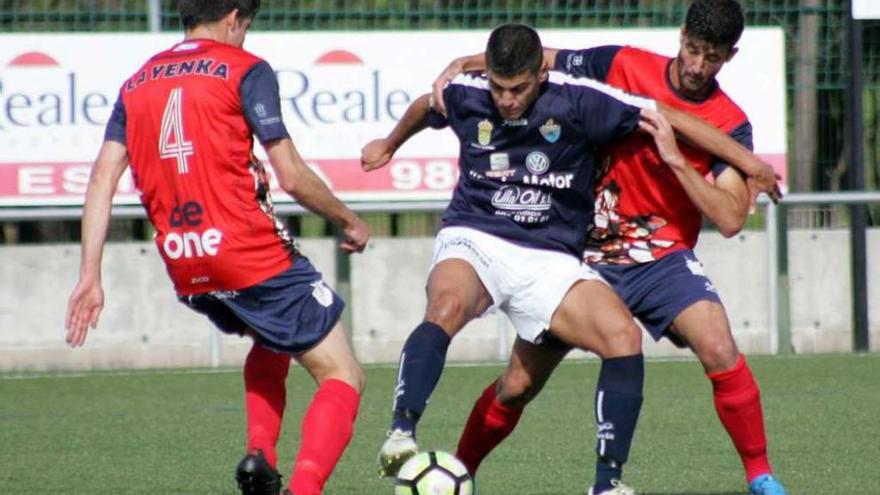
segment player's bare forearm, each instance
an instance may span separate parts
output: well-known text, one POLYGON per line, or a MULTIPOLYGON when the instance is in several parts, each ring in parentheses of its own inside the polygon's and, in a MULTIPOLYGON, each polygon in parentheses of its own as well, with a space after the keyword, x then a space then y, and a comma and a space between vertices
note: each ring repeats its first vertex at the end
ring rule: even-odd
POLYGON ((689 198, 703 215, 718 228, 719 232, 725 237, 731 237, 737 234, 743 227, 748 213, 748 191, 744 182, 735 170, 729 169, 716 179, 715 185, 709 182, 690 164, 685 162, 684 166, 670 166, 689 198))
POLYGON ((543 50, 543 58, 545 66, 550 70, 554 70, 556 66, 556 61, 559 51, 559 49, 544 47, 543 50))
POLYGON ((458 59, 461 63, 461 72, 485 71, 486 67, 485 53, 480 53, 463 57, 458 59))
POLYGON ((661 113, 643 108, 639 128, 652 135, 660 157, 675 174, 688 196, 699 210, 704 215, 718 227, 722 234, 728 237, 736 234, 743 226, 748 209, 748 191, 745 184, 734 170, 730 169, 721 174, 715 184, 709 183, 684 156, 677 144, 674 131, 669 121, 661 113))
POLYGON ((301 205, 331 222, 345 228, 357 219, 357 215, 353 212, 335 196, 325 183, 303 160, 290 139, 281 139, 265 145, 269 160, 275 171, 280 187, 301 205))
POLYGON ((113 141, 108 141, 103 144, 92 170, 87 188, 82 217, 81 234, 82 251, 81 256, 80 278, 100 280, 101 272, 101 261, 112 209, 112 198, 120 178, 128 165, 127 148, 120 143, 113 141))
POLYGON ((759 176, 764 172, 761 160, 746 148, 729 136, 717 128, 686 112, 678 110, 658 102, 658 109, 670 122, 674 129, 690 143, 735 166, 750 176, 759 176))
POLYGON ((430 111, 431 95, 425 94, 413 101, 408 108, 404 115, 391 132, 386 139, 392 154, 409 139, 426 128, 428 115, 430 111))

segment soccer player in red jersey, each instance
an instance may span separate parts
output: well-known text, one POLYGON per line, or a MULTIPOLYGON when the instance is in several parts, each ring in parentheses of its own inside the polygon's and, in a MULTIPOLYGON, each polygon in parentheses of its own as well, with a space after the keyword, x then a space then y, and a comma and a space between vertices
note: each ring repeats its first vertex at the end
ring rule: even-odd
MULTIPOLYGON (((728 238, 741 230, 749 209, 749 189, 743 176, 724 162, 686 145, 676 146, 672 140, 665 149, 654 147, 652 136, 633 134, 603 150, 610 164, 599 185, 585 260, 603 275, 656 340, 665 336, 678 345, 690 347, 702 364, 712 387, 716 410, 742 460, 750 492, 755 495, 786 494, 769 464, 759 389, 732 336, 725 310, 715 289, 693 252, 704 215, 728 238), (710 171, 715 175, 714 183, 703 179, 710 171)), ((696 0, 688 10, 678 55, 673 59, 631 47, 607 46, 575 51, 549 50, 544 52, 550 66, 573 75, 590 77, 696 115, 725 132, 750 149, 753 130, 744 112, 720 89, 715 76, 734 55, 745 22, 742 7, 734 0, 696 0)), ((459 444, 457 454, 473 473, 491 450, 513 431, 525 405, 538 393, 567 350, 538 346, 517 340, 509 367, 500 379, 488 387, 475 405, 459 444)), ((455 60, 434 85, 436 89, 462 70, 481 70, 484 66, 482 54, 455 60)), ((759 188, 774 195, 779 194, 774 183, 765 179, 759 188)), ((655 128, 651 133, 668 133, 668 129, 655 128)))
POLYGON ((181 302, 206 316, 223 332, 250 336, 255 340, 243 367, 247 421, 247 452, 235 471, 242 495, 278 495, 282 487, 276 451, 286 400, 286 380, 292 356, 313 376, 319 387, 303 419, 301 444, 288 489, 297 495, 318 495, 350 440, 365 380, 339 319, 345 303, 323 282, 321 274, 302 256, 272 210, 267 173, 253 155, 254 135, 262 142, 281 187, 300 204, 343 228, 342 249, 350 253, 363 251, 369 237, 365 223, 333 195, 324 183, 304 164, 283 124, 275 72, 266 62, 241 48, 261 0, 181 0, 179 8, 186 39, 153 56, 123 84, 106 130, 104 142, 92 170, 83 210, 81 276, 69 299, 66 321, 68 343, 74 347, 83 345, 90 327, 95 329, 104 301, 101 279, 101 260, 114 192, 119 179, 129 164, 156 235, 155 240, 181 302))

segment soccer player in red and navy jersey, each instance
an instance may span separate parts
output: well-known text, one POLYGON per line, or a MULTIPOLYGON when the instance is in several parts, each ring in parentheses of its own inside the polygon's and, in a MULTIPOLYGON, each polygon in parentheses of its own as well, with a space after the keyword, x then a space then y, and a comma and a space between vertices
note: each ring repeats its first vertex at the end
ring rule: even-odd
MULTIPOLYGON (((602 274, 656 340, 665 336, 678 345, 690 347, 699 359, 712 385, 716 410, 742 460, 750 492, 755 495, 786 494, 769 464, 759 389, 732 336, 725 310, 715 289, 693 252, 704 215, 728 238, 740 231, 746 218, 750 201, 747 183, 741 174, 723 161, 686 145, 655 147, 656 136, 635 133, 604 149, 609 166, 597 189, 594 218, 584 259, 602 274), (714 183, 703 177, 712 172, 714 183)), ((631 47, 606 46, 582 50, 547 50, 544 57, 556 70, 593 78, 696 115, 725 132, 751 150, 753 129, 745 114, 720 88, 715 76, 733 56, 745 23, 742 8, 735 0, 696 0, 690 7, 681 33, 679 53, 674 59, 631 47)), ((525 404, 536 395, 567 351, 531 346, 524 353, 530 360, 512 360, 507 371, 476 403, 459 443, 458 454, 473 473, 487 454, 513 430, 525 404)), ((460 71, 482 69, 482 55, 457 59, 435 83, 435 89, 460 71)), ((779 194, 773 180, 765 180, 761 188, 772 195, 779 194)), ((670 131, 657 128, 650 133, 670 131)))
POLYGON ((369 236, 364 222, 333 195, 321 179, 308 168, 296 150, 282 121, 277 81, 270 64, 240 48, 261 0, 180 0, 179 8, 186 39, 152 57, 122 85, 87 190, 82 223, 82 254, 80 278, 69 300, 66 322, 68 343, 75 348, 83 344, 90 326, 95 328, 104 302, 101 280, 101 260, 115 187, 129 165, 145 209, 156 230, 155 240, 181 302, 206 315, 221 331, 251 336, 255 340, 243 367, 247 421, 247 452, 235 471, 242 494, 277 495, 282 490, 276 451, 286 400, 285 382, 292 357, 311 373, 319 387, 303 419, 301 444, 288 488, 297 495, 318 495, 350 440, 365 379, 339 320, 344 303, 323 281, 321 275, 297 249, 272 209, 267 172, 253 154, 254 134, 264 147, 281 187, 305 207, 341 227, 345 236, 340 248, 350 253, 363 251, 369 236))

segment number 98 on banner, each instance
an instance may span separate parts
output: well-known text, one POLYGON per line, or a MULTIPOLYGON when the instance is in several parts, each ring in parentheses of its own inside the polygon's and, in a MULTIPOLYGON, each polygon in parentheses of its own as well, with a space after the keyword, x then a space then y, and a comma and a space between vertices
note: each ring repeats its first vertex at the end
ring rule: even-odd
POLYGON ((455 159, 443 160, 429 160, 423 164, 413 160, 402 159, 393 161, 390 166, 390 172, 393 189, 406 191, 417 190, 423 190, 440 191, 451 190, 455 185, 458 178, 458 168, 455 159))

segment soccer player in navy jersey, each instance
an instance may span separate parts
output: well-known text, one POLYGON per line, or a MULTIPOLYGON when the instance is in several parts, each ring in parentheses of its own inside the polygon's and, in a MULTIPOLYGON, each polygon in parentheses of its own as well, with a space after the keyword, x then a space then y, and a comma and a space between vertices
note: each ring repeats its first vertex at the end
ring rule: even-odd
MULTIPOLYGON (((704 215, 728 238, 741 230, 748 212, 749 193, 743 176, 722 159, 683 144, 680 151, 658 149, 650 138, 633 134, 603 150, 610 164, 597 189, 595 211, 584 259, 608 281, 655 340, 665 336, 678 345, 690 347, 701 362, 712 385, 717 413, 741 458, 752 495, 780 495, 786 492, 773 473, 768 458, 759 390, 742 355, 738 352, 721 300, 693 252, 704 215), (703 178, 712 171, 714 184, 703 178)), ((673 59, 632 47, 606 46, 581 50, 545 50, 545 62, 563 72, 597 79, 699 116, 751 149, 753 129, 744 112, 720 89, 715 76, 736 53, 736 46, 744 27, 744 14, 736 0, 696 0, 689 8, 681 34, 679 54, 673 59)), ((458 452, 473 474, 484 457, 513 430, 525 404, 537 394, 566 351, 534 347, 533 355, 542 365, 531 368, 513 362, 497 384, 492 384, 477 402, 459 444, 458 452)), ((477 70, 485 65, 482 55, 457 59, 435 83, 436 88, 462 70, 477 70)), ((763 190, 778 195, 776 188, 767 180, 763 190)))
POLYGON ((101 279, 101 263, 114 189, 129 164, 149 217, 156 230, 156 242, 181 302, 208 317, 222 332, 249 335, 254 341, 243 369, 247 420, 247 453, 236 468, 236 479, 243 495, 278 495, 282 488, 276 451, 286 400, 286 380, 292 356, 310 373, 319 386, 303 418, 299 450, 288 487, 295 495, 318 495, 350 440, 365 380, 339 319, 344 303, 323 281, 321 275, 297 249, 273 211, 266 172, 253 155, 254 134, 266 150, 281 187, 300 204, 343 228, 342 249, 350 253, 363 251, 369 237, 365 223, 334 196, 324 183, 303 163, 282 121, 277 80, 269 64, 241 48, 261 0, 180 0, 179 8, 186 39, 150 58, 121 88, 87 189, 82 224, 82 253, 80 279, 68 301, 66 341, 74 348, 83 345, 90 327, 96 327, 104 300, 101 279))
MULTIPOLYGON (((593 204, 594 150, 641 127, 652 132, 669 125, 663 116, 651 110, 655 102, 636 98, 587 79, 578 80, 545 70, 538 33, 525 25, 503 25, 492 32, 487 47, 488 78, 468 74, 457 77, 441 94, 448 112, 445 117, 429 107, 429 94, 416 99, 388 138, 373 141, 363 148, 362 163, 366 171, 385 165, 408 138, 427 127, 450 127, 460 140, 460 177, 436 240, 433 264, 427 283, 427 305, 424 321, 415 328, 402 349, 391 431, 380 452, 380 470, 390 476, 417 450, 415 427, 441 374, 450 340, 470 321, 494 309, 505 311, 518 333, 514 357, 530 363, 529 346, 570 346, 593 351, 603 358, 595 399, 598 428, 596 479, 590 493, 605 494, 627 489, 620 481, 622 464, 626 462, 642 399, 643 369, 640 332, 616 295, 581 259, 588 218, 584 213, 593 204)), ((718 151, 736 153, 738 145, 715 129, 697 121, 678 118, 680 129, 697 143, 724 142, 718 151)))

